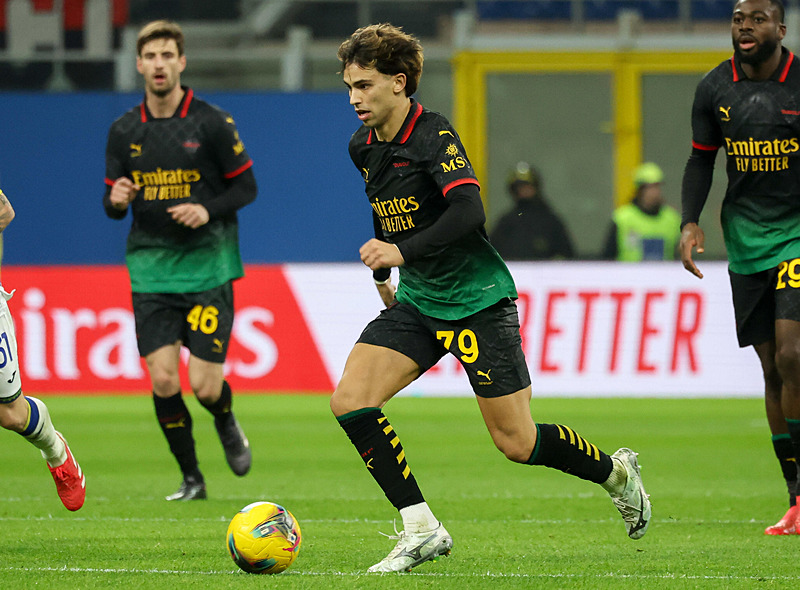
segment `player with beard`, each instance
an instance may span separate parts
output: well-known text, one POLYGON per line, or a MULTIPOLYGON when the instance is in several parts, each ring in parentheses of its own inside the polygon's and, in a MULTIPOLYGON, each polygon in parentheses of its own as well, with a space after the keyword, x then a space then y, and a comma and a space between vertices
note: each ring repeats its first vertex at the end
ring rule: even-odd
POLYGON ((726 148, 728 185, 722 207, 721 220, 728 257, 738 342, 741 347, 753 346, 761 363, 765 384, 765 408, 775 453, 780 463, 789 494, 789 509, 777 524, 765 528, 768 535, 798 534, 798 508, 796 502, 800 443, 800 63, 792 52, 781 46, 786 30, 783 4, 778 0, 740 0, 734 7, 732 21, 733 56, 708 73, 697 86, 692 113, 692 152, 685 168, 682 189, 682 229, 680 249, 683 266, 699 278, 704 277, 693 260, 693 251, 704 252, 704 233, 697 223, 711 187, 715 156, 720 147, 726 148))
POLYGON ((206 486, 198 465, 192 431, 192 418, 182 398, 179 371, 182 345, 189 350, 188 381, 196 398, 212 415, 229 466, 236 475, 243 476, 251 469, 250 445, 232 411, 232 393, 223 370, 233 323, 233 281, 244 275, 238 241, 237 210, 255 200, 257 189, 251 162, 230 114, 195 97, 192 89, 180 85, 180 76, 186 66, 183 34, 178 24, 161 20, 144 25, 137 38, 137 68, 144 78, 145 94, 143 102, 118 118, 110 128, 106 152, 106 190, 102 204, 111 219, 123 219, 131 208, 132 222, 127 242, 126 261, 131 281, 133 309, 139 353, 145 360, 150 376, 156 416, 184 478, 179 490, 165 499, 185 501, 206 498, 206 486))

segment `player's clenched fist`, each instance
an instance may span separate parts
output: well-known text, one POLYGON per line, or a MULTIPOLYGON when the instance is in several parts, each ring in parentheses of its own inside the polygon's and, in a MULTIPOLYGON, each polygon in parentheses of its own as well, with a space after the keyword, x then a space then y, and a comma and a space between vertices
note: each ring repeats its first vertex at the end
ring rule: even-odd
POLYGON ((402 266, 405 262, 403 257, 396 245, 381 241, 374 238, 363 244, 359 251, 362 262, 367 266, 373 270, 402 266))
POLYGON ((130 179, 126 177, 121 177, 114 182, 109 197, 111 203, 116 209, 125 210, 134 199, 138 193, 141 187, 130 179))

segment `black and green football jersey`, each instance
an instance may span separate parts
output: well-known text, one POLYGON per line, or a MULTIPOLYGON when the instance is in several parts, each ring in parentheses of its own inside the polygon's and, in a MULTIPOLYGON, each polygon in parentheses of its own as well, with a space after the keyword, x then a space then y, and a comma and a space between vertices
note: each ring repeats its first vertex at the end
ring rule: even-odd
POLYGON ((779 67, 770 79, 762 81, 749 80, 734 57, 722 63, 708 73, 697 86, 692 113, 693 148, 704 150, 726 149, 728 185, 722 206, 721 219, 731 271, 741 274, 750 274, 775 267, 782 261, 800 257, 800 63, 793 53, 784 48, 779 67))
POLYGON ((185 202, 206 203, 225 191, 227 182, 253 165, 240 139, 232 117, 218 108, 195 97, 191 89, 184 88, 185 94, 175 114, 169 118, 154 118, 143 102, 117 119, 110 128, 106 152, 105 183, 110 186, 120 177, 128 177, 142 188, 131 205, 132 221, 126 248, 126 261, 133 291, 147 293, 184 293, 205 291, 244 275, 239 249, 237 215, 233 213, 212 217, 207 224, 194 230, 175 223, 167 212, 168 207, 185 202))
MULTIPOLYGON (((365 190, 382 235, 376 236, 385 241, 398 244, 432 225, 448 207, 446 197, 449 190, 466 183, 479 185, 459 137, 447 119, 441 115, 423 108, 421 104, 412 99, 409 113, 396 137, 391 141, 378 141, 373 130, 364 126, 358 129, 351 138, 349 146, 350 156, 365 180, 365 190)), ((448 320, 460 319, 488 307, 506 297, 516 298, 517 294, 511 275, 502 259, 489 242, 485 231, 483 227, 435 252, 399 267, 398 301, 414 305, 422 314, 448 320)))

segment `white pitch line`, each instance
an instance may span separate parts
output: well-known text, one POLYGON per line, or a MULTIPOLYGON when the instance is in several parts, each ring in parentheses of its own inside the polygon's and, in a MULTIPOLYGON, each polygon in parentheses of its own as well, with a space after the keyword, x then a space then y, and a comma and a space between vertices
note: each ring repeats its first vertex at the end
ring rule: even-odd
MULTIPOLYGON (((215 522, 226 523, 230 520, 228 516, 198 518, 148 517, 129 517, 101 516, 96 517, 62 516, 44 515, 46 516, 0 516, 0 522, 29 522, 49 521, 72 522, 163 522, 167 523, 206 522, 215 522)), ((606 518, 585 519, 581 518, 567 519, 521 519, 517 520, 507 519, 502 520, 456 519, 448 520, 448 524, 457 523, 463 524, 504 523, 545 525, 600 524, 619 521, 617 516, 610 516, 606 518)), ((751 524, 765 524, 773 521, 753 519, 740 520, 724 519, 712 519, 665 518, 651 520, 653 524, 693 525, 698 524, 710 525, 751 524)), ((365 524, 383 526, 390 525, 392 521, 367 519, 303 519, 301 523, 322 524, 365 524)))
MULTIPOLYGON (((419 573, 415 572, 404 574, 365 574, 365 572, 317 572, 289 571, 281 574, 281 576, 348 577, 362 577, 366 575, 398 575, 419 577, 489 579, 515 578, 524 579, 623 579, 646 580, 654 579, 665 580, 711 580, 734 581, 793 581, 800 580, 800 576, 769 576, 695 575, 674 573, 654 574, 627 574, 614 572, 591 574, 528 574, 493 572, 479 573, 419 573)), ((0 567, 0 571, 12 571, 32 573, 61 572, 77 573, 146 574, 187 575, 248 575, 235 570, 225 571, 199 571, 123 568, 104 568, 50 567, 35 568, 27 567, 0 567)))

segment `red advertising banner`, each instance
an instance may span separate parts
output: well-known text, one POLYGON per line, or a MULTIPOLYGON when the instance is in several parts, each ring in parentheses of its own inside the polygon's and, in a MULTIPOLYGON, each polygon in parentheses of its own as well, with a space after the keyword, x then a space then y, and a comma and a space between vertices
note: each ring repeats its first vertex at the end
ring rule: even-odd
MULTIPOLYGON (((9 303, 16 325, 19 359, 24 391, 62 393, 150 392, 150 384, 145 365, 138 355, 127 271, 122 266, 22 267, 6 266, 1 270, 4 289, 16 291, 9 303)), ((236 391, 259 391, 330 392, 333 386, 302 313, 280 266, 247 266, 247 276, 235 283, 236 316, 226 364, 226 377, 236 391)), ((184 390, 189 390, 184 367, 184 390)), ((184 364, 189 356, 184 349, 184 364)))
MULTIPOLYGON (((705 261, 703 281, 689 274, 677 263, 622 264, 593 262, 515 263, 509 265, 516 282, 523 345, 536 396, 763 396, 763 379, 753 349, 737 347, 726 263, 705 261)), ((234 391, 251 392, 331 393, 344 368, 348 354, 364 326, 381 312, 383 305, 373 283, 371 272, 360 263, 247 265, 245 277, 234 284, 236 313, 225 371, 234 391)), ((127 272, 123 266, 31 267, 3 267, 3 287, 16 293, 9 303, 17 328, 18 351, 24 390, 28 393, 149 393, 150 385, 145 366, 138 354, 127 272)), ((456 358, 447 354, 437 365, 403 390, 402 395, 441 396, 469 396, 474 395, 456 358)), ((190 391, 184 374, 183 391, 190 391)))

